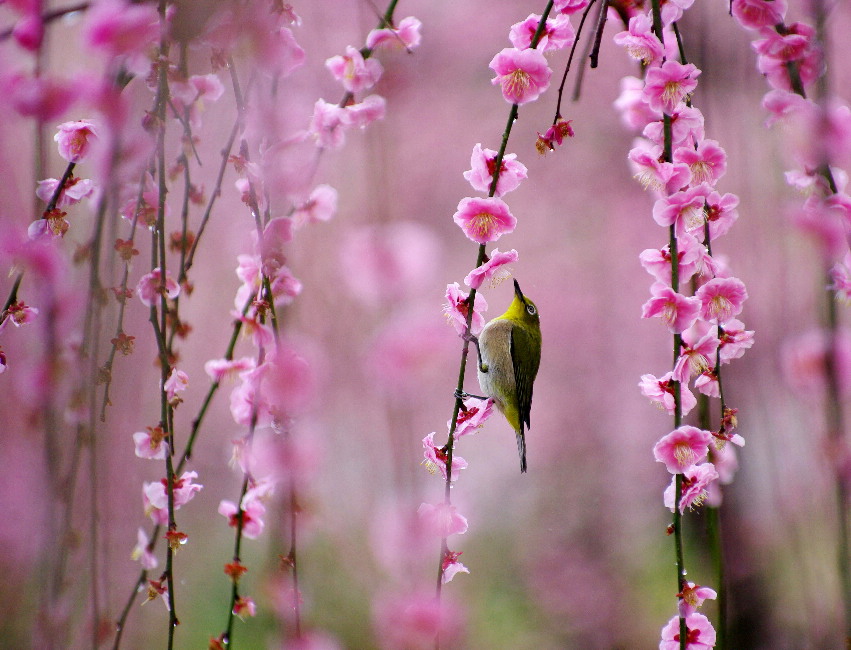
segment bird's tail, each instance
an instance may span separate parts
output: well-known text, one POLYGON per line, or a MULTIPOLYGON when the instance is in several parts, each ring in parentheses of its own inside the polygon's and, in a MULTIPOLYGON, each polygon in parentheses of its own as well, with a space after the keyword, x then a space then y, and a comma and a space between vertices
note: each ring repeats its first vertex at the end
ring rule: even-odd
POLYGON ((526 453, 525 434, 522 427, 517 433, 517 443, 518 451, 520 459, 521 473, 525 473, 527 470, 526 453))

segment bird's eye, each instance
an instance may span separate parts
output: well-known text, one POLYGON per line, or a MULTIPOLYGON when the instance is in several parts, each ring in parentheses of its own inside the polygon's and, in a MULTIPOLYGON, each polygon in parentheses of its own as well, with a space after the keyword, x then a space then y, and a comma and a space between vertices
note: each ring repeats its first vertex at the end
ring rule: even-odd
POLYGON ((526 309, 529 314, 534 316, 537 312, 536 307, 531 304, 526 305, 526 309))

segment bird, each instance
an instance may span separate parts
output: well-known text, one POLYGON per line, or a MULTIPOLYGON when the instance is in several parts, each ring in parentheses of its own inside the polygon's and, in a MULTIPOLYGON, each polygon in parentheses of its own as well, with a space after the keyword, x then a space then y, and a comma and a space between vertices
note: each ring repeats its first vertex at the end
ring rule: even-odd
POLYGON ((534 383, 540 364, 542 341, 539 316, 536 305, 524 295, 516 279, 514 283, 514 298, 505 313, 489 321, 475 340, 478 354, 478 365, 477 372, 479 384, 486 397, 490 398, 516 432, 521 474, 527 471, 525 432, 530 425, 530 415, 534 383))

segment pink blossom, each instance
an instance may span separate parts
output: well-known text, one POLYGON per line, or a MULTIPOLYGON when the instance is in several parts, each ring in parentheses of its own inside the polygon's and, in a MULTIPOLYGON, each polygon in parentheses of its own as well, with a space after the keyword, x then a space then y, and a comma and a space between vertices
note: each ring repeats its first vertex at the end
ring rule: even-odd
POLYGON ((512 232, 516 226, 516 219, 511 213, 506 203, 497 197, 485 198, 474 198, 468 197, 460 200, 456 213, 452 216, 455 222, 469 239, 480 244, 496 241, 504 234, 512 232))
POLYGON ((254 617, 256 614, 256 604, 252 598, 240 596, 234 602, 232 613, 239 618, 244 621, 246 617, 254 617))
POLYGON ((472 271, 465 277, 464 282, 467 286, 478 290, 484 282, 491 280, 491 286, 496 286, 511 275, 507 270, 503 268, 505 265, 516 262, 520 256, 515 249, 505 252, 501 252, 497 249, 494 249, 484 263, 472 271))
MULTIPOLYGON (((575 31, 567 15, 557 14, 555 18, 548 18, 536 47, 540 52, 562 49, 571 45, 575 39, 575 31)), ((536 32, 541 19, 541 15, 531 14, 525 20, 512 25, 509 34, 509 39, 515 48, 522 50, 529 48, 536 32)))
POLYGON ((708 446, 712 440, 710 432, 686 425, 678 428, 666 435, 657 442, 653 449, 654 456, 657 462, 663 462, 670 474, 678 474, 705 459, 708 453, 708 446))
POLYGON ((571 15, 583 10, 589 4, 589 0, 555 0, 552 11, 568 15, 571 15))
MULTIPOLYGON (((464 178, 469 181, 474 190, 489 194, 491 188, 496 164, 497 151, 482 148, 477 142, 473 150, 471 158, 471 169, 464 172, 464 178)), ((498 197, 516 189, 522 180, 527 178, 527 168, 521 163, 516 160, 516 154, 505 154, 502 160, 496 189, 493 195, 498 197)))
POLYGON ((164 385, 164 389, 170 403, 175 399, 177 393, 186 390, 189 379, 187 374, 183 371, 173 368, 164 385))
POLYGON ((345 90, 351 93, 359 93, 371 87, 377 83, 384 69, 378 60, 371 58, 364 59, 360 51, 351 46, 347 46, 345 55, 337 55, 326 60, 325 65, 337 81, 341 82, 345 90))
POLYGON ((310 223, 329 221, 337 212, 338 194, 336 189, 326 184, 322 184, 315 187, 306 201, 297 207, 291 215, 296 229, 310 223))
POLYGON ((717 598, 717 593, 711 588, 699 585, 692 582, 687 582, 686 586, 678 596, 680 600, 678 606, 680 617, 687 617, 698 609, 707 598, 713 600, 717 598))
POLYGON ((91 151, 92 139, 97 139, 97 133, 94 123, 90 120, 79 120, 61 123, 57 128, 58 132, 54 135, 54 139, 58 144, 59 155, 69 162, 76 163, 84 161, 91 151))
POLYGON ((204 368, 205 372, 214 382, 220 382, 226 378, 245 371, 254 369, 256 365, 255 359, 248 357, 243 357, 237 360, 221 359, 210 360, 205 363, 204 368))
MULTIPOLYGON (((168 513, 167 480, 164 478, 157 482, 144 484, 143 491, 143 500, 146 514, 150 516, 155 523, 168 524, 168 513)), ((197 473, 193 471, 183 473, 179 479, 173 481, 174 508, 177 509, 189 502, 204 486, 193 483, 193 479, 197 478, 197 473)))
POLYGON ((43 42, 44 30, 44 23, 38 10, 37 9, 21 17, 16 23, 12 31, 12 35, 16 42, 23 48, 31 52, 36 52, 43 42))
POLYGON ((422 650, 435 647, 435 639, 440 638, 441 647, 454 648, 464 647, 462 610, 458 605, 448 602, 445 595, 440 599, 436 599, 433 588, 430 593, 414 594, 394 594, 378 599, 375 606, 373 616, 376 629, 376 638, 380 639, 380 646, 386 650, 422 650))
MULTIPOLYGON (((432 474, 439 469, 445 481, 447 475, 447 469, 448 453, 441 448, 436 447, 433 439, 437 432, 432 432, 423 439, 424 457, 423 463, 428 471, 432 474)), ((458 472, 468 466, 467 461, 453 453, 452 464, 452 480, 456 481, 459 475, 458 472)))
POLYGON ((120 57, 126 57, 126 63, 130 71, 137 74, 145 74, 150 66, 146 54, 160 39, 160 26, 156 6, 145 4, 133 4, 120 0, 100 0, 87 12, 83 37, 88 46, 104 55, 107 60, 120 57))
POLYGON ((632 130, 642 130, 648 125, 663 118, 659 113, 651 109, 643 98, 644 81, 636 77, 626 76, 620 81, 621 93, 613 104, 616 110, 620 113, 622 121, 626 127, 632 130))
MULTIPOLYGON (((671 114, 672 145, 676 146, 702 141, 704 137, 704 118, 702 113, 696 108, 681 104, 671 114)), ((656 121, 651 122, 643 129, 643 135, 657 144, 662 144, 664 137, 663 119, 659 117, 656 121)))
POLYGON ((702 229, 705 222, 705 208, 706 198, 711 191, 711 187, 706 184, 701 184, 657 200, 653 207, 653 218, 656 223, 663 227, 674 225, 678 234, 702 229))
POLYGON ((755 30, 765 28, 771 28, 783 22, 787 8, 787 0, 733 0, 731 8, 733 16, 746 28, 755 30))
POLYGON ((455 552, 447 550, 442 563, 442 569, 441 580, 442 584, 446 584, 452 580, 457 573, 471 573, 463 564, 458 561, 458 558, 461 554, 461 552, 455 552))
MULTIPOLYGON (((679 504, 679 510, 681 514, 688 508, 696 508, 701 506, 707 497, 707 490, 711 483, 719 478, 718 473, 712 463, 704 463, 699 465, 692 465, 684 469, 682 473, 682 494, 679 504)), ((676 475, 664 493, 664 504, 669 510, 674 511, 676 475)))
POLYGON ((783 345, 781 358, 784 377, 789 386, 804 396, 810 396, 825 391, 827 379, 827 355, 832 354, 832 363, 841 394, 846 396, 851 390, 851 334, 846 328, 840 328, 832 338, 829 332, 817 328, 789 338, 783 345))
POLYGON ((520 50, 515 48, 505 48, 492 59, 489 66, 497 74, 491 82, 495 85, 499 84, 502 89, 503 96, 508 103, 521 105, 536 100, 540 94, 547 90, 550 81, 551 71, 543 54, 535 49, 520 50))
POLYGON ((0 318, 4 323, 7 318, 17 327, 33 322, 38 314, 39 310, 26 304, 21 301, 17 301, 10 304, 6 310, 0 316, 0 318))
POLYGON ((791 122, 793 118, 803 118, 816 115, 819 108, 811 101, 789 90, 773 89, 764 95, 761 106, 772 114, 765 122, 767 128, 779 121, 791 122))
POLYGON ((815 28, 800 22, 796 22, 785 26, 784 33, 780 33, 772 27, 759 30, 762 38, 753 42, 752 47, 760 56, 784 62, 791 62, 802 58, 813 45, 815 34, 815 28))
POLYGON ((144 530, 140 527, 137 532, 137 543, 131 554, 131 559, 135 561, 140 561, 142 568, 148 570, 152 570, 158 566, 158 561, 155 554, 149 549, 150 543, 144 530))
MULTIPOLYGON (((765 77, 771 87, 780 90, 794 91, 788 67, 788 62, 779 57, 760 55, 757 59, 757 68, 765 77)), ((805 88, 810 86, 820 75, 822 68, 822 59, 820 51, 814 47, 808 47, 802 50, 795 62, 795 66, 802 84, 805 88)), ((800 47, 800 41, 788 48, 791 52, 800 47)), ((778 49, 783 49, 785 45, 781 43, 778 49)))
POLYGON ((700 75, 700 71, 692 64, 684 65, 672 60, 668 60, 659 67, 652 67, 647 70, 644 91, 644 96, 651 109, 671 114, 674 110, 697 86, 696 78, 700 75))
POLYGON ((322 99, 318 99, 315 104, 313 114, 308 131, 316 140, 317 144, 320 148, 338 149, 343 146, 345 139, 345 131, 352 125, 349 116, 345 109, 335 104, 329 103, 322 99))
POLYGON ((694 296, 700 300, 700 316, 705 320, 722 324, 740 313, 744 302, 748 296, 745 286, 739 279, 732 278, 715 278, 709 281, 698 289, 694 296))
MULTIPOLYGON (((675 413, 676 407, 672 371, 658 378, 651 374, 642 375, 639 384, 642 394, 663 409, 671 416, 675 413)), ((682 415, 686 415, 696 406, 697 401, 686 385, 680 384, 680 398, 682 415)))
POLYGON ((709 397, 720 398, 720 389, 718 381, 718 377, 714 369, 708 369, 699 375, 694 382, 694 386, 700 393, 709 397))
POLYGON ((846 253, 842 261, 837 263, 831 268, 830 273, 831 282, 827 288, 835 292, 836 299, 845 304, 851 304, 851 253, 846 253))
POLYGON ((642 185, 646 189, 668 193, 675 193, 690 184, 691 173, 687 164, 666 162, 663 160, 662 147, 641 138, 628 155, 635 177, 642 185))
POLYGON ((678 147, 673 154, 673 161, 687 164, 691 173, 691 184, 696 185, 703 183, 714 185, 726 171, 727 161, 726 153, 716 140, 706 139, 700 142, 696 149, 692 146, 678 147))
MULTIPOLYGON (((680 282, 686 282, 698 271, 706 254, 706 249, 695 237, 686 233, 684 233, 677 238, 678 276, 680 282)), ((670 285, 672 277, 671 265, 670 244, 660 249, 646 249, 638 256, 642 267, 659 282, 670 285)))
POLYGON ((406 17, 399 22, 398 28, 392 28, 374 29, 367 35, 366 44, 369 49, 375 49, 380 47, 389 48, 398 47, 410 51, 416 48, 421 42, 421 23, 416 17, 406 17))
POLYGON ((834 259, 844 255, 848 248, 848 241, 847 237, 851 224, 848 218, 848 210, 840 203, 832 203, 814 195, 807 198, 802 206, 791 214, 792 221, 797 227, 813 236, 820 245, 823 255, 829 258, 834 259))
POLYGON ((743 355, 746 350, 753 346, 754 340, 754 331, 748 331, 744 329, 744 324, 740 321, 734 318, 724 323, 720 337, 720 356, 722 364, 727 363, 731 360, 739 358, 743 355))
POLYGON ((351 125, 363 129, 374 121, 384 118, 386 110, 386 102, 384 98, 378 95, 369 95, 359 103, 349 105, 344 109, 346 113, 346 118, 351 125))
POLYGON ((199 131, 201 127, 201 115, 205 107, 204 101, 216 102, 224 92, 224 85, 215 73, 204 75, 193 75, 185 82, 171 82, 170 88, 176 104, 189 109, 189 123, 194 131, 199 131))
POLYGON ((663 25, 667 27, 673 23, 681 19, 684 10, 692 6, 695 0, 669 0, 661 6, 661 14, 663 25))
MULTIPOLYGON (((784 173, 787 184, 797 190, 807 198, 818 191, 825 195, 829 195, 833 192, 828 182, 822 174, 812 169, 806 169, 802 170, 791 170, 784 173)), ((843 170, 839 168, 831 166, 829 170, 839 191, 843 191, 848 183, 848 174, 843 170)), ((771 91, 774 92, 784 92, 782 91, 771 91)), ((794 95, 796 98, 801 96, 794 95)))
POLYGON ((629 19, 628 30, 615 35, 613 40, 616 44, 625 48, 628 55, 632 58, 648 66, 658 64, 662 60, 664 53, 663 45, 652 30, 652 19, 648 14, 639 13, 629 19))
POLYGON ((466 532, 468 525, 466 518, 459 513, 456 506, 444 503, 434 504, 422 503, 417 510, 418 514, 429 531, 438 537, 445 538, 453 534, 462 534, 466 532))
MULTIPOLYGON (((688 637, 686 643, 686 650, 709 650, 715 646, 716 634, 714 629, 709 621, 704 615, 697 613, 691 613, 686 618, 686 624, 688 632, 688 637)), ((680 650, 681 646, 679 633, 680 629, 679 616, 674 616, 662 630, 659 650, 680 650)))
MULTIPOLYGON (((459 334, 465 334, 467 319, 469 312, 468 294, 462 291, 457 283, 447 284, 446 298, 447 302, 444 306, 444 312, 459 334)), ((475 296, 475 301, 470 330, 473 335, 479 334, 485 325, 482 313, 487 310, 487 303, 481 293, 477 292, 475 296)))
POLYGON ((162 293, 170 299, 176 298, 180 292, 180 287, 176 281, 172 279, 169 271, 167 269, 164 282, 163 283, 161 271, 158 267, 142 277, 136 287, 136 292, 143 304, 149 307, 151 307, 162 293))
POLYGON ((14 74, 9 76, 0 76, 0 91, 17 113, 25 117, 33 117, 43 121, 49 121, 55 119, 67 111, 77 100, 81 95, 81 85, 74 80, 55 79, 45 76, 33 77, 22 74, 14 74))
POLYGON ((164 459, 168 446, 164 439, 165 435, 162 427, 148 427, 146 431, 133 433, 133 437, 135 448, 135 453, 137 457, 147 459, 164 459))
MULTIPOLYGON (((75 204, 87 197, 91 195, 95 188, 93 181, 89 179, 84 179, 72 176, 65 184, 61 192, 55 205, 56 208, 64 208, 75 204)), ((59 179, 50 178, 39 181, 36 191, 36 195, 46 203, 49 203, 56 191, 59 185, 59 179)))
MULTIPOLYGON (((454 435, 456 440, 468 434, 475 434, 484 424, 489 419, 493 412, 493 399, 482 400, 472 397, 463 402, 464 407, 459 412, 456 421, 456 427, 454 435)), ((447 427, 451 429, 451 422, 447 422, 447 427)))
POLYGON ((702 373, 714 366, 715 354, 720 342, 711 329, 699 339, 693 336, 694 328, 690 328, 683 333, 683 344, 680 350, 680 354, 675 364, 673 372, 674 379, 683 383, 687 383, 693 375, 702 373))
POLYGON ((727 233, 738 218, 738 212, 736 209, 739 204, 739 197, 731 193, 727 193, 722 196, 717 192, 713 191, 706 198, 705 217, 709 226, 709 237, 713 241, 727 233))
POLYGON ((691 326, 697 318, 701 308, 701 301, 693 296, 687 297, 674 291, 670 287, 658 282, 651 286, 652 298, 642 305, 642 318, 661 317, 667 328, 673 333, 679 333, 691 326))
POLYGON ((241 511, 242 529, 242 534, 249 539, 257 539, 263 532, 265 525, 263 518, 267 509, 258 498, 248 498, 248 494, 242 499, 242 511, 233 502, 226 500, 221 501, 218 508, 219 513, 228 519, 229 526, 236 528, 239 526, 241 511))

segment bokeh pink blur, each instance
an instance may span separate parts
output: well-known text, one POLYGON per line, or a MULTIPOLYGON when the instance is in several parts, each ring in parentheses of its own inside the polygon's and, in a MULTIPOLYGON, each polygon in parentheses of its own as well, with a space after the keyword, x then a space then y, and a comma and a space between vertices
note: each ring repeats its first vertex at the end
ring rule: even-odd
MULTIPOLYGON (((322 153, 285 139, 308 126, 317 98, 336 104, 344 93, 325 66, 326 59, 360 46, 384 9, 367 0, 292 3, 302 22, 292 32, 306 54, 305 64, 280 81, 276 105, 248 104, 246 132, 253 145, 272 132, 278 141, 268 176, 273 201, 327 184, 338 190, 338 212, 331 220, 305 218, 283 250, 302 291, 277 311, 285 340, 310 363, 311 399, 282 379, 275 388, 303 406, 285 446, 266 439, 256 461, 299 484, 299 575, 304 632, 315 645, 293 645, 289 578, 279 559, 289 545, 289 503, 280 497, 267 503, 266 528, 256 539, 243 539, 243 591, 258 603, 257 617, 235 622, 238 647, 387 648, 432 647, 433 638, 416 636, 443 615, 447 648, 654 648, 674 606, 676 574, 663 492, 671 477, 653 457, 653 444, 672 428, 670 416, 650 405, 637 386, 642 374, 670 371, 671 336, 659 320, 640 318, 653 279, 638 262, 641 251, 668 243, 652 216, 654 198, 633 179, 627 156, 635 138, 613 106, 623 77, 641 71, 611 39, 622 27, 612 13, 596 70, 585 69, 580 97, 562 108, 576 135, 543 157, 535 149, 537 134, 550 126, 565 50, 547 54, 556 81, 537 101, 522 105, 507 150, 528 168, 528 177, 506 198, 518 227, 487 247, 520 252, 512 273, 540 310, 544 351, 527 434, 528 474, 519 474, 513 431, 499 415, 455 447, 469 464, 452 487, 452 499, 470 526, 449 542, 469 570, 442 587, 446 612, 431 611, 441 540, 423 531, 418 506, 443 500, 444 481, 422 465, 424 436, 445 440, 463 342, 442 311, 447 284, 462 282, 476 262, 476 247, 451 220, 459 201, 473 192, 464 177, 475 145, 497 150, 509 109, 487 63, 508 44, 508 29, 546 3, 399 1, 395 16, 422 20, 422 43, 413 51, 380 51, 384 74, 372 91, 386 98, 386 117, 347 134, 344 147, 322 153), (306 165, 317 165, 312 179, 291 185, 306 165)), ((689 60, 702 71, 693 101, 705 115, 707 135, 726 148, 729 168, 717 187, 740 196, 739 221, 713 248, 746 284, 750 296, 739 318, 757 334, 754 348, 725 368, 725 396, 739 417, 738 473, 724 490, 721 518, 729 588, 730 648, 841 648, 842 614, 836 565, 834 450, 826 446, 823 384, 814 369, 826 299, 821 251, 790 219, 803 200, 784 180, 795 132, 766 128, 761 99, 769 87, 756 68, 750 34, 734 23, 723 0, 710 0, 688 10, 680 26, 689 60)), ((142 503, 142 484, 162 479, 162 461, 137 458, 132 435, 159 422, 159 371, 147 308, 135 296, 127 301, 124 331, 136 339, 133 353, 116 357, 106 417, 79 447, 74 432, 90 406, 75 392, 89 265, 79 259, 96 223, 91 201, 69 207, 61 260, 32 261, 18 294, 40 313, 27 327, 4 327, 0 340, 9 367, 0 376, 0 603, 0 648, 36 647, 43 615, 67 622, 69 647, 90 647, 95 591, 105 647, 141 568, 131 557, 139 528, 151 530, 142 503), (57 540, 46 533, 68 513, 66 580, 51 612, 40 609, 57 540), (56 457, 75 481, 46 475, 56 457), (59 434, 46 445, 48 425, 59 434)), ((177 513, 189 540, 176 555, 177 648, 203 647, 224 628, 231 588, 222 568, 233 555, 233 531, 218 511, 220 500, 237 501, 243 474, 231 459, 234 440, 246 432, 231 416, 229 383, 216 393, 188 466, 204 488, 177 513)), ((254 224, 230 166, 189 276, 195 289, 181 298, 181 313, 193 330, 177 347, 188 384, 174 418, 178 446, 184 442, 210 385, 204 363, 224 356, 232 328, 239 255, 251 252, 254 224)), ((0 96, 0 226, 3 297, 13 286, 8 242, 24 235, 38 209, 36 128, 0 96)), ((227 72, 217 72, 227 92, 204 104, 192 180, 210 194, 236 111, 227 72)), ((49 25, 40 65, 52 77, 103 73, 103 55, 80 47, 83 11, 49 25)), ((850 4, 837 1, 829 15, 828 83, 840 96, 851 87, 850 4)), ((167 613, 161 602, 138 598, 129 617, 122 648, 165 647, 167 613)), ((210 49, 193 40, 223 2, 178 3, 192 74, 211 74, 210 49)), ((715 586, 701 511, 685 515, 689 581, 715 586)), ((44 121, 43 176, 58 178, 66 166, 53 141, 56 124, 93 117, 91 101, 84 100, 44 121)), ((32 54, 10 39, 0 42, 0 80, 32 66, 32 54)), ((124 89, 137 131, 153 96, 137 77, 124 89)), ((512 298, 512 282, 482 287, 489 318, 502 313, 512 298)), ((129 287, 150 271, 150 237, 139 228, 129 287)), ((119 307, 109 294, 97 355, 107 357, 119 307)), ((102 269, 104 286, 117 286, 124 266, 108 245, 102 269)), ((236 65, 244 82, 257 67, 262 86, 262 51, 242 51, 236 65)), ((128 222, 111 213, 104 225, 108 242, 127 236, 128 222)), ((0 31, 16 23, 22 2, 0 3, 0 31)), ((174 231, 179 228, 180 186, 167 198, 174 231)), ((172 161, 179 150, 180 126, 173 124, 167 150, 172 161)), ((102 160, 79 164, 77 175, 103 174, 102 160)), ((790 17, 808 19, 808 2, 791 2, 790 17)), ((204 208, 192 205, 189 226, 196 229, 204 208)), ((246 339, 238 341, 235 359, 253 352, 246 339)), ((470 365, 465 389, 480 392, 470 365)), ((836 151, 839 166, 851 163, 848 149, 836 151)))

